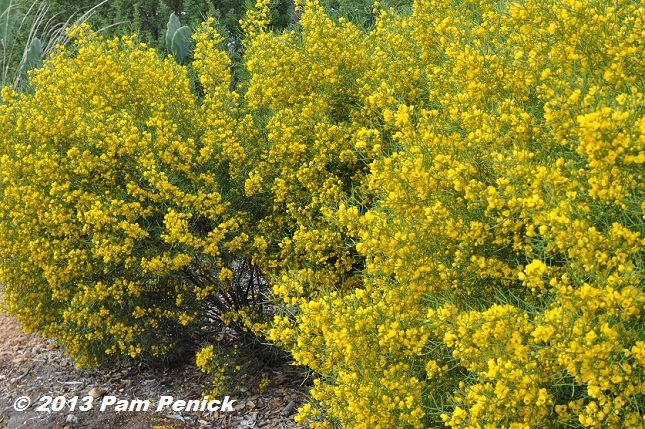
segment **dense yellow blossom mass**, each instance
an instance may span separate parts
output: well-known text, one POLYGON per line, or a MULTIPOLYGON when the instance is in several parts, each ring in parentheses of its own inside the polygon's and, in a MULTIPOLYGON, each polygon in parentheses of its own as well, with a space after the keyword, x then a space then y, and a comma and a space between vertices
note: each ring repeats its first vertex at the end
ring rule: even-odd
POLYGON ((198 287, 185 281, 198 263, 212 268, 225 266, 219 257, 223 243, 236 240, 238 227, 244 222, 242 214, 232 213, 221 194, 220 181, 212 172, 217 166, 212 154, 235 150, 231 135, 235 122, 226 120, 233 113, 234 96, 229 92, 230 70, 214 44, 221 40, 207 26, 197 36, 196 69, 207 95, 201 104, 191 90, 187 69, 136 42, 136 36, 105 41, 84 26, 71 31, 75 46, 60 49, 32 76, 35 93, 18 95, 5 88, 0 109, 2 142, 0 155, 3 198, 0 202, 1 279, 6 286, 5 303, 10 311, 16 313, 25 327, 58 338, 80 365, 95 365, 113 358, 158 359, 176 350, 199 315, 196 301, 203 300, 215 291, 213 284, 198 287))
MULTIPOLYGON (((372 31, 366 35, 344 22, 332 23, 315 2, 304 5, 302 34, 262 35, 249 44, 250 107, 265 107, 281 125, 279 131, 268 133, 268 153, 281 147, 277 139, 287 139, 279 157, 266 156, 264 183, 272 185, 275 204, 284 203, 301 228, 282 243, 288 254, 304 255, 300 261, 287 258, 273 292, 299 305, 294 317, 276 317, 268 337, 289 349, 298 363, 311 367, 322 376, 311 392, 315 402, 332 420, 350 428, 437 427, 469 428, 644 427, 642 346, 645 333, 641 319, 645 303, 643 283, 645 122, 642 106, 645 81, 644 4, 635 1, 509 1, 415 1, 413 14, 407 18, 382 10, 372 31), (304 193, 321 204, 319 215, 306 204, 287 206, 306 182, 296 172, 316 165, 320 158, 328 167, 315 176, 320 184, 304 193), (348 163, 352 175, 338 193, 321 196, 324 180, 344 179, 333 163, 348 163), (320 257, 348 251, 347 271, 324 269, 320 257), (328 135, 325 124, 331 120, 335 129, 347 130, 319 149, 315 145, 328 135), (299 158, 289 170, 278 166, 309 150, 316 158, 299 158), (348 137, 350 145, 328 158, 348 137), (340 113, 332 100, 346 100, 340 113), (300 143, 311 134, 311 144, 300 143)), ((314 410, 307 406, 300 419, 314 410)))
MULTIPOLYGON (((222 39, 207 23, 195 33, 196 48, 189 68, 162 59, 131 37, 106 42, 81 27, 73 52, 62 49, 33 75, 34 95, 18 95, 4 89, 1 116, 0 278, 7 286, 7 305, 30 328, 59 338, 82 363, 98 364, 109 356, 161 356, 173 349, 180 331, 196 324, 207 301, 235 279, 235 261, 247 260, 258 266, 271 286, 279 312, 266 322, 251 308, 226 315, 282 347, 316 373, 311 403, 301 409, 298 421, 310 420, 312 426, 369 429, 450 427, 455 429, 598 428, 644 428, 645 390, 645 262, 645 3, 634 0, 417 0, 409 17, 375 7, 376 25, 366 33, 345 20, 331 21, 317 1, 297 2, 302 14, 298 27, 279 34, 268 31, 270 1, 260 0, 243 23, 246 79, 233 88, 230 60, 220 46, 222 39), (191 90, 191 70, 204 90, 200 97, 191 90)), ((198 353, 198 363, 205 371, 221 375, 212 345, 198 353)))

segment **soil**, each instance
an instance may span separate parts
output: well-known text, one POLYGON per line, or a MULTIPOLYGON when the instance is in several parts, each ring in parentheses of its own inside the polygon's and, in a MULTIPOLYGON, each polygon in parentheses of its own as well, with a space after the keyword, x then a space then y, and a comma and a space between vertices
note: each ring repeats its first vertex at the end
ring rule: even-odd
MULTIPOLYGON (((210 389, 209 379, 191 361, 173 368, 155 369, 138 366, 118 369, 80 369, 56 346, 54 341, 34 334, 23 334, 18 322, 0 310, 0 428, 13 429, 23 428, 54 429, 96 428, 101 429, 122 428, 126 429, 197 428, 248 429, 285 429, 298 428, 294 421, 298 407, 306 403, 308 387, 302 372, 297 368, 286 363, 273 368, 265 368, 264 372, 255 376, 271 379, 271 383, 261 394, 257 388, 239 385, 232 396, 234 412, 174 411, 169 407, 156 412, 160 396, 171 396, 176 400, 203 400, 202 394, 210 389), (150 400, 149 411, 115 411, 112 404, 101 413, 99 406, 111 396, 119 401, 150 400), (24 411, 16 411, 13 406, 21 396, 29 397, 32 404, 24 411), (78 411, 85 396, 92 396, 92 407, 87 411, 78 411), (45 395, 53 398, 48 411, 37 411, 37 407, 45 405, 45 395), (72 398, 78 396, 76 408, 70 411, 72 398), (55 402, 55 397, 64 397, 55 402), (50 411, 62 407, 61 411, 50 411)), ((240 378, 239 383, 251 386, 258 386, 249 374, 240 378)))

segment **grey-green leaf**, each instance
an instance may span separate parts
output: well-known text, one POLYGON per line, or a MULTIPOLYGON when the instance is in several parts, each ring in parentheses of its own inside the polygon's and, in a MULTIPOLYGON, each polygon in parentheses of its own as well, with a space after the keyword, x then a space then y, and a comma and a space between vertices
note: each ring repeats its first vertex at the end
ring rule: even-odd
POLYGON ((181 63, 185 63, 188 56, 192 41, 191 36, 193 31, 187 26, 183 26, 176 31, 172 39, 172 52, 177 62, 181 63))
POLYGON ((174 36, 176 32, 181 26, 180 22, 177 16, 173 12, 170 16, 167 26, 166 41, 167 47, 167 51, 171 53, 172 47, 172 41, 174 36))

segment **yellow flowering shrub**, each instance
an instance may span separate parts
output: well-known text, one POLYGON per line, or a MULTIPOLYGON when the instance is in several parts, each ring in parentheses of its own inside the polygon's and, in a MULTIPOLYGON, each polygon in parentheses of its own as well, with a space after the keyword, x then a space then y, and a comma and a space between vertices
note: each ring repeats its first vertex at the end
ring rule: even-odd
MULTIPOLYGON (((645 234, 645 118, 643 114, 645 6, 639 1, 570 0, 472 1, 418 0, 410 17, 383 10, 369 34, 359 33, 350 24, 329 21, 315 1, 304 5, 301 31, 276 35, 263 32, 260 5, 245 54, 250 76, 246 102, 265 117, 258 167, 247 179, 246 195, 264 194, 274 205, 260 225, 265 243, 278 243, 280 257, 260 263, 278 267, 273 291, 293 307, 273 322, 267 337, 289 349, 298 364, 307 365, 321 375, 311 392, 315 403, 334 422, 350 428, 436 427, 471 428, 644 427, 643 361, 645 293, 643 281, 645 234), (347 177, 329 168, 346 162, 347 177), (328 180, 347 179, 332 193, 328 180)), ((304 407, 298 420, 310 415, 317 426, 316 407, 304 407)))
POLYGON ((4 88, 0 117, 0 151, 2 199, 0 205, 0 278, 6 286, 4 301, 9 311, 16 314, 27 329, 58 338, 80 365, 96 365, 109 360, 171 358, 191 336, 199 320, 227 312, 222 296, 232 291, 233 269, 241 270, 244 265, 231 255, 247 237, 240 231, 249 216, 231 209, 230 195, 222 190, 225 162, 236 162, 236 128, 244 126, 244 120, 236 121, 235 95, 230 90, 230 61, 217 45, 223 40, 208 24, 195 34, 196 46, 194 70, 204 90, 201 100, 192 91, 188 69, 136 42, 136 36, 105 40, 84 27, 73 29, 74 48, 61 48, 30 77, 36 92, 20 95, 4 88))
MULTIPOLYGON (((313 427, 384 428, 643 428, 645 351, 643 260, 645 244, 645 116, 642 109, 645 86, 645 4, 632 0, 417 0, 409 17, 375 8, 376 23, 368 33, 345 21, 329 19, 316 0, 297 5, 302 11, 299 27, 279 34, 268 32, 269 1, 262 0, 247 14, 244 64, 249 78, 231 89, 230 60, 220 48, 221 38, 207 24, 197 31, 192 70, 161 59, 131 38, 106 42, 81 28, 74 53, 62 50, 33 75, 35 94, 20 96, 4 89, 1 121, 0 280, 7 284, 6 303, 28 328, 58 337, 82 363, 100 363, 113 354, 122 358, 164 355, 203 318, 216 313, 228 321, 244 324, 290 352, 296 363, 316 371, 311 403, 301 408, 298 421, 310 420, 313 427), (269 282, 280 305, 271 325, 256 317, 251 296, 269 282), (204 96, 192 94, 188 69, 197 76, 204 96), (224 304, 238 299, 235 314, 224 304), (248 281, 240 297, 239 280, 248 281)), ((200 350, 196 359, 203 371, 221 375, 214 346, 200 350)))

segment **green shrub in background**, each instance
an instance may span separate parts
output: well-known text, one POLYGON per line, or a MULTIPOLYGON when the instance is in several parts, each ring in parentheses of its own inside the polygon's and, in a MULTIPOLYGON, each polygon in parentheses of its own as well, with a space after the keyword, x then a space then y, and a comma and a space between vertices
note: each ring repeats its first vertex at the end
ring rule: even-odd
MULTIPOLYGON (((115 0, 107 3, 101 7, 89 22, 92 28, 101 28, 117 22, 124 23, 108 35, 117 34, 121 35, 135 33, 139 35, 139 40, 157 49, 161 52, 166 52, 165 43, 166 24, 171 13, 177 15, 183 24, 195 29, 206 17, 214 17, 221 35, 231 43, 239 43, 240 31, 239 21, 243 18, 247 7, 254 5, 244 1, 226 0, 211 0, 207 1, 187 0, 115 0)), ((277 28, 284 28, 291 23, 292 3, 288 0, 280 0, 276 3, 273 25, 277 28)), ((94 5, 92 1, 82 0, 71 3, 59 0, 47 0, 54 11, 68 13, 87 9, 94 5)))
POLYGON ((392 9, 403 15, 407 15, 411 13, 413 1, 407 0, 385 0, 381 1, 365 0, 356 0, 352 1, 342 0, 323 0, 319 3, 324 9, 327 16, 335 20, 343 18, 353 23, 361 28, 369 28, 374 26, 377 15, 374 8, 375 2, 378 6, 378 10, 387 10, 392 9))
MULTIPOLYGON (((239 61, 242 48, 241 41, 243 34, 239 23, 245 18, 245 11, 255 7, 254 1, 216 0, 203 1, 191 0, 115 0, 106 3, 96 10, 88 21, 93 29, 110 27, 119 24, 107 32, 106 36, 138 34, 139 40, 163 52, 166 52, 164 40, 168 18, 172 12, 180 19, 181 23, 195 29, 207 16, 215 19, 214 25, 226 40, 227 48, 235 64, 239 61)), ((374 24, 373 1, 369 0, 348 1, 344 0, 329 0, 322 3, 332 18, 337 19, 342 17, 360 26, 369 26, 374 24)), ((274 0, 269 13, 270 27, 277 30, 285 29, 294 25, 300 16, 295 10, 293 0, 274 0)), ((71 3, 59 0, 46 0, 52 14, 65 16, 87 10, 96 5, 93 1, 81 0, 71 3)), ((412 0, 388 0, 380 2, 381 8, 388 9, 393 6, 397 11, 406 12, 411 10, 412 0)))

